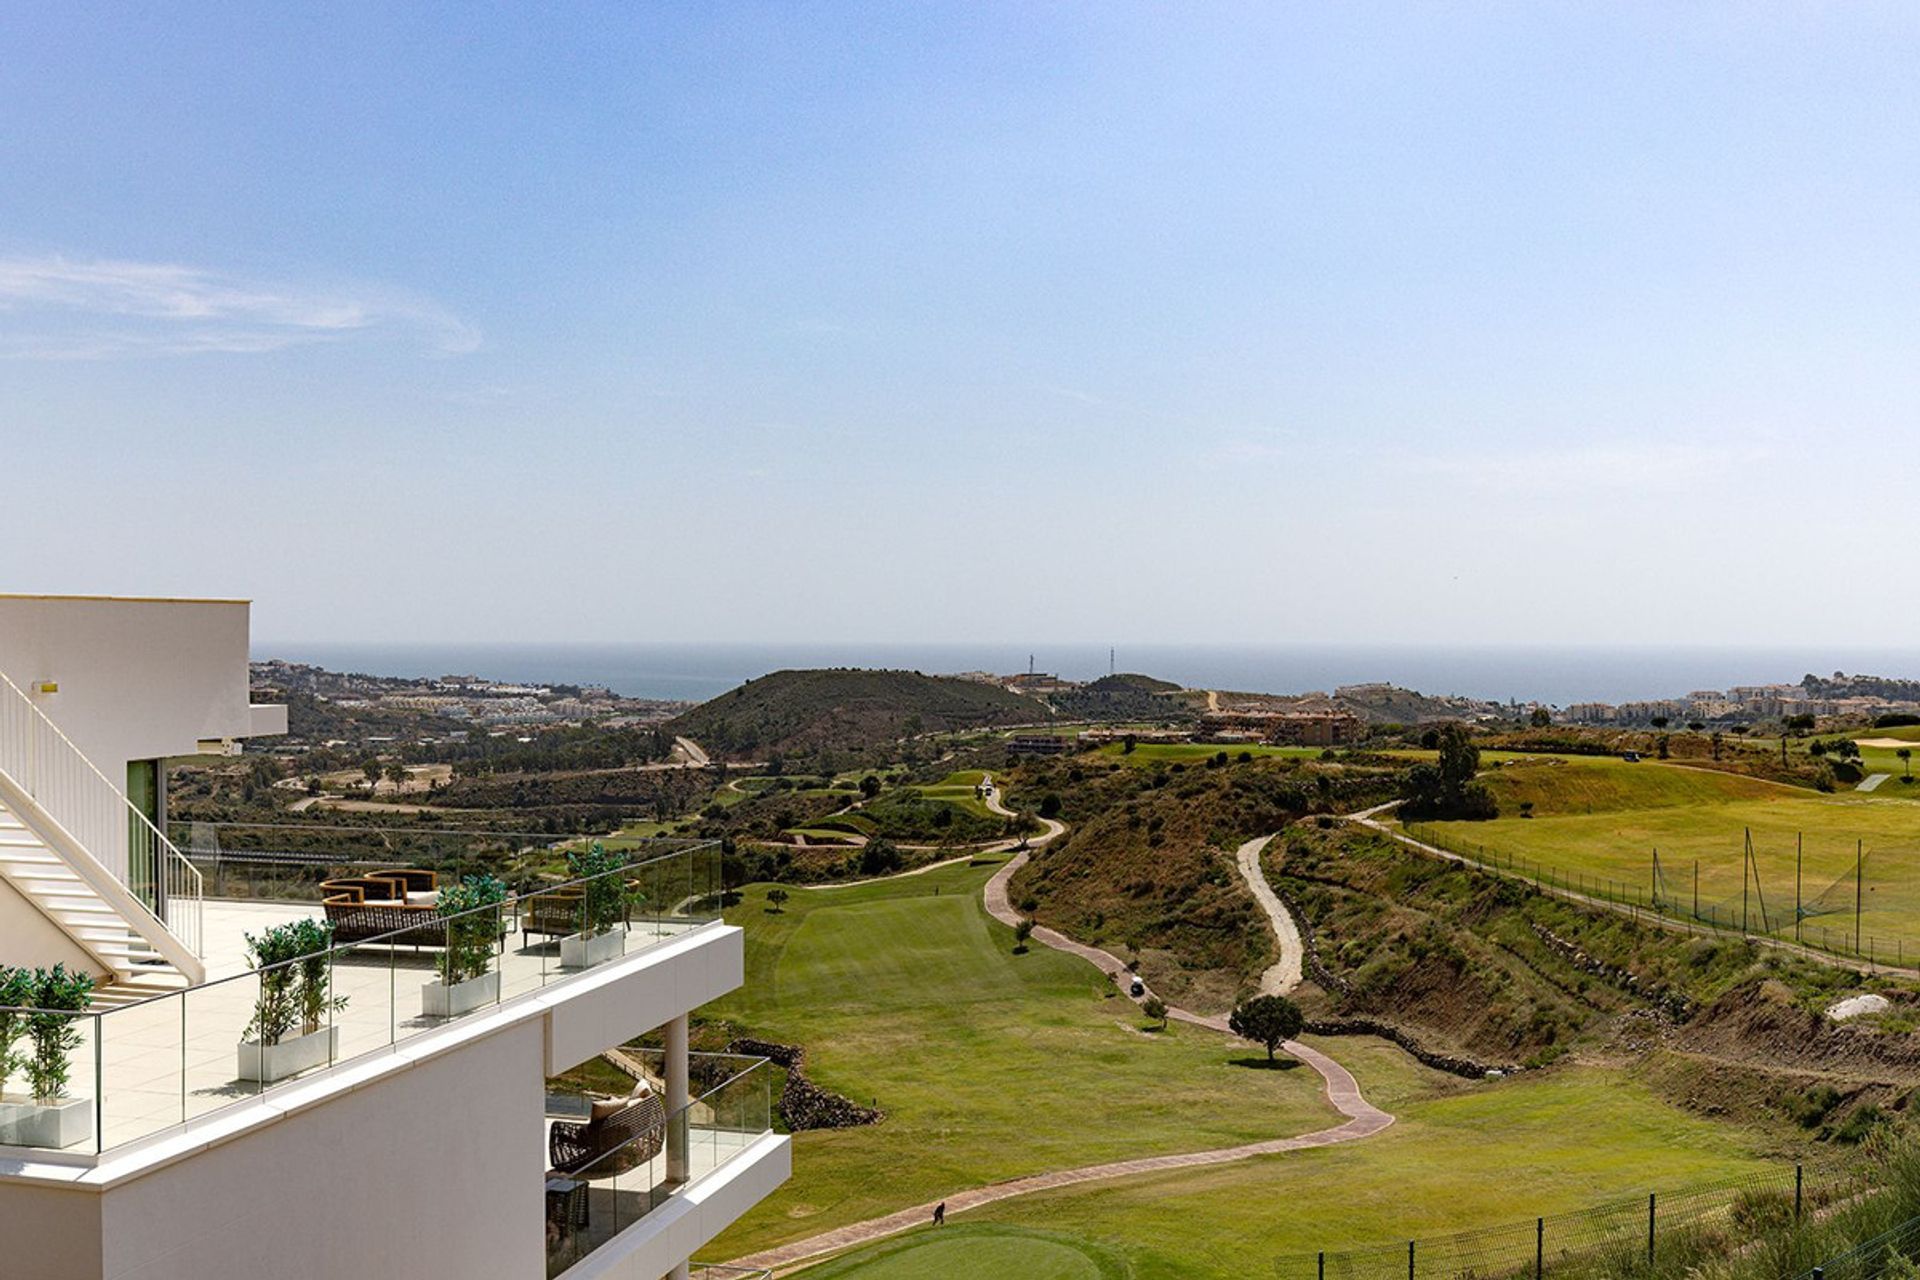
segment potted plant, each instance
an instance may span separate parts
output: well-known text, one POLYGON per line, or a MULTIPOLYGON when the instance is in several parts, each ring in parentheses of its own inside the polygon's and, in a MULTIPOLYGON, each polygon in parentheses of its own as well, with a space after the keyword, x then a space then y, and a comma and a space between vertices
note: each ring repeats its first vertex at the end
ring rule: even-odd
POLYGON ((455 1017, 500 1000, 500 974, 493 966, 495 950, 500 936, 500 907, 507 895, 506 884, 491 875, 474 875, 441 891, 438 903, 446 934, 437 980, 422 985, 422 1012, 429 1017, 455 1017))
POLYGON ((569 851, 568 868, 579 883, 579 933, 561 939, 561 963, 563 968, 584 968, 598 965, 625 953, 628 891, 624 876, 619 873, 625 860, 596 841, 584 850, 569 851))
POLYGON ((321 1024, 331 1014, 346 1006, 346 998, 331 996, 330 923, 309 919, 270 927, 258 935, 246 934, 248 961, 257 972, 259 986, 253 1016, 237 1049, 238 1079, 267 1085, 331 1061, 337 1056, 339 1027, 321 1024))
POLYGON ((8 1140, 19 1145, 64 1149, 92 1137, 94 1108, 91 1099, 68 1097, 72 1053, 84 1039, 77 1024, 89 1005, 94 983, 92 976, 57 963, 52 969, 33 970, 26 983, 26 1002, 32 1011, 24 1015, 25 1029, 32 1050, 23 1061, 32 1100, 13 1114, 8 1140))
POLYGON ((27 1106, 21 1098, 7 1099, 6 1088, 8 1079, 23 1068, 27 1060, 16 1048, 26 1032, 28 1015, 25 1010, 31 1001, 32 972, 28 969, 0 966, 0 1144, 13 1142, 13 1121, 27 1106))

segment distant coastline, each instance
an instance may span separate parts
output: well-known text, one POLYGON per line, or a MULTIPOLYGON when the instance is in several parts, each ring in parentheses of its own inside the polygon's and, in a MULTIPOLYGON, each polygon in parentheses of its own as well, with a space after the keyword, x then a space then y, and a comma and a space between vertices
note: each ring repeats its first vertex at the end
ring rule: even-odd
MULTIPOLYGON (((1424 693, 1555 704, 1664 698, 1734 685, 1797 681, 1808 672, 1826 675, 1838 670, 1895 677, 1920 675, 1920 648, 1629 648, 1312 645, 1121 645, 1115 657, 1118 670, 1141 672, 1195 687, 1278 693, 1330 690, 1337 685, 1384 681, 1424 693)), ((624 696, 702 701, 769 671, 790 668, 846 666, 904 668, 935 674, 979 670, 1007 673, 1026 670, 1030 651, 1015 645, 863 644, 365 644, 255 642, 253 657, 315 663, 336 670, 398 676, 470 673, 503 680, 603 685, 624 696)), ((1109 669, 1107 645, 1035 645, 1031 651, 1034 667, 1073 679, 1093 679, 1109 669)))

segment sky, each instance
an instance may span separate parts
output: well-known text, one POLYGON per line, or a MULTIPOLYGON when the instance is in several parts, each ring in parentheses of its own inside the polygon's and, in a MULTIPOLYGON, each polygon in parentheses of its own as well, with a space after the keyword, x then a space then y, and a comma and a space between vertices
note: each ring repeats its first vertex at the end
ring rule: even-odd
POLYGON ((1910 4, 1139 5, 1076 4, 5 5, 0 23, 0 590, 252 597, 255 636, 301 641, 977 641, 1787 644, 1911 640, 1920 618, 1909 575, 1920 385, 1920 13, 1910 4))

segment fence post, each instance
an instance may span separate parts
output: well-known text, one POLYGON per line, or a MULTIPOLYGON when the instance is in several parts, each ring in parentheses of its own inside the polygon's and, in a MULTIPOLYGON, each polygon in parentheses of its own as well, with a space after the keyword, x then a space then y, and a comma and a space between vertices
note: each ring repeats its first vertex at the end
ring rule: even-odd
POLYGON ((1536 1221, 1536 1259, 1535 1280, 1542 1280, 1543 1274, 1544 1244, 1544 1217, 1538 1217, 1536 1221))
POLYGON ((1800 1163, 1796 1163, 1795 1170, 1795 1190, 1794 1215, 1796 1222, 1800 1220, 1802 1214, 1803 1196, 1803 1167, 1800 1163))
POLYGON ((1411 1240, 1408 1243, 1408 1280, 1415 1280, 1415 1242, 1411 1240))
POLYGON ((1656 1211, 1656 1202, 1655 1193, 1650 1192, 1648 1199, 1647 1258, 1649 1269, 1654 1265, 1655 1257, 1656 1211))
POLYGON ((1318 1255, 1318 1267, 1317 1272, 1318 1280, 1325 1280, 1325 1251, 1320 1251, 1318 1255))

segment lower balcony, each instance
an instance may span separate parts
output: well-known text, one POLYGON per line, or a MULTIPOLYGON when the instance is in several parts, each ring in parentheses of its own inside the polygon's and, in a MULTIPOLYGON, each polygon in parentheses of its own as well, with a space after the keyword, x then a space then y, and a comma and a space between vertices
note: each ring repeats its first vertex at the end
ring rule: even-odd
MULTIPOLYGON (((606 1273, 599 1265, 638 1250, 653 1233, 650 1226, 684 1216, 674 1211, 703 1200, 702 1191, 774 1152, 779 1156, 776 1183, 785 1176, 785 1140, 775 1140, 772 1129, 774 1072, 765 1059, 725 1054, 688 1054, 689 1102, 673 1111, 666 1106, 665 1056, 651 1051, 624 1051, 624 1065, 638 1080, 627 1094, 549 1091, 544 1173, 547 1277, 606 1273)), ((749 1186, 740 1207, 756 1202, 765 1191, 749 1186)), ((754 1273, 708 1268, 713 1279, 754 1273)), ((675 1248, 660 1253, 673 1266, 675 1248)), ((710 1239, 724 1222, 700 1233, 710 1239)))

